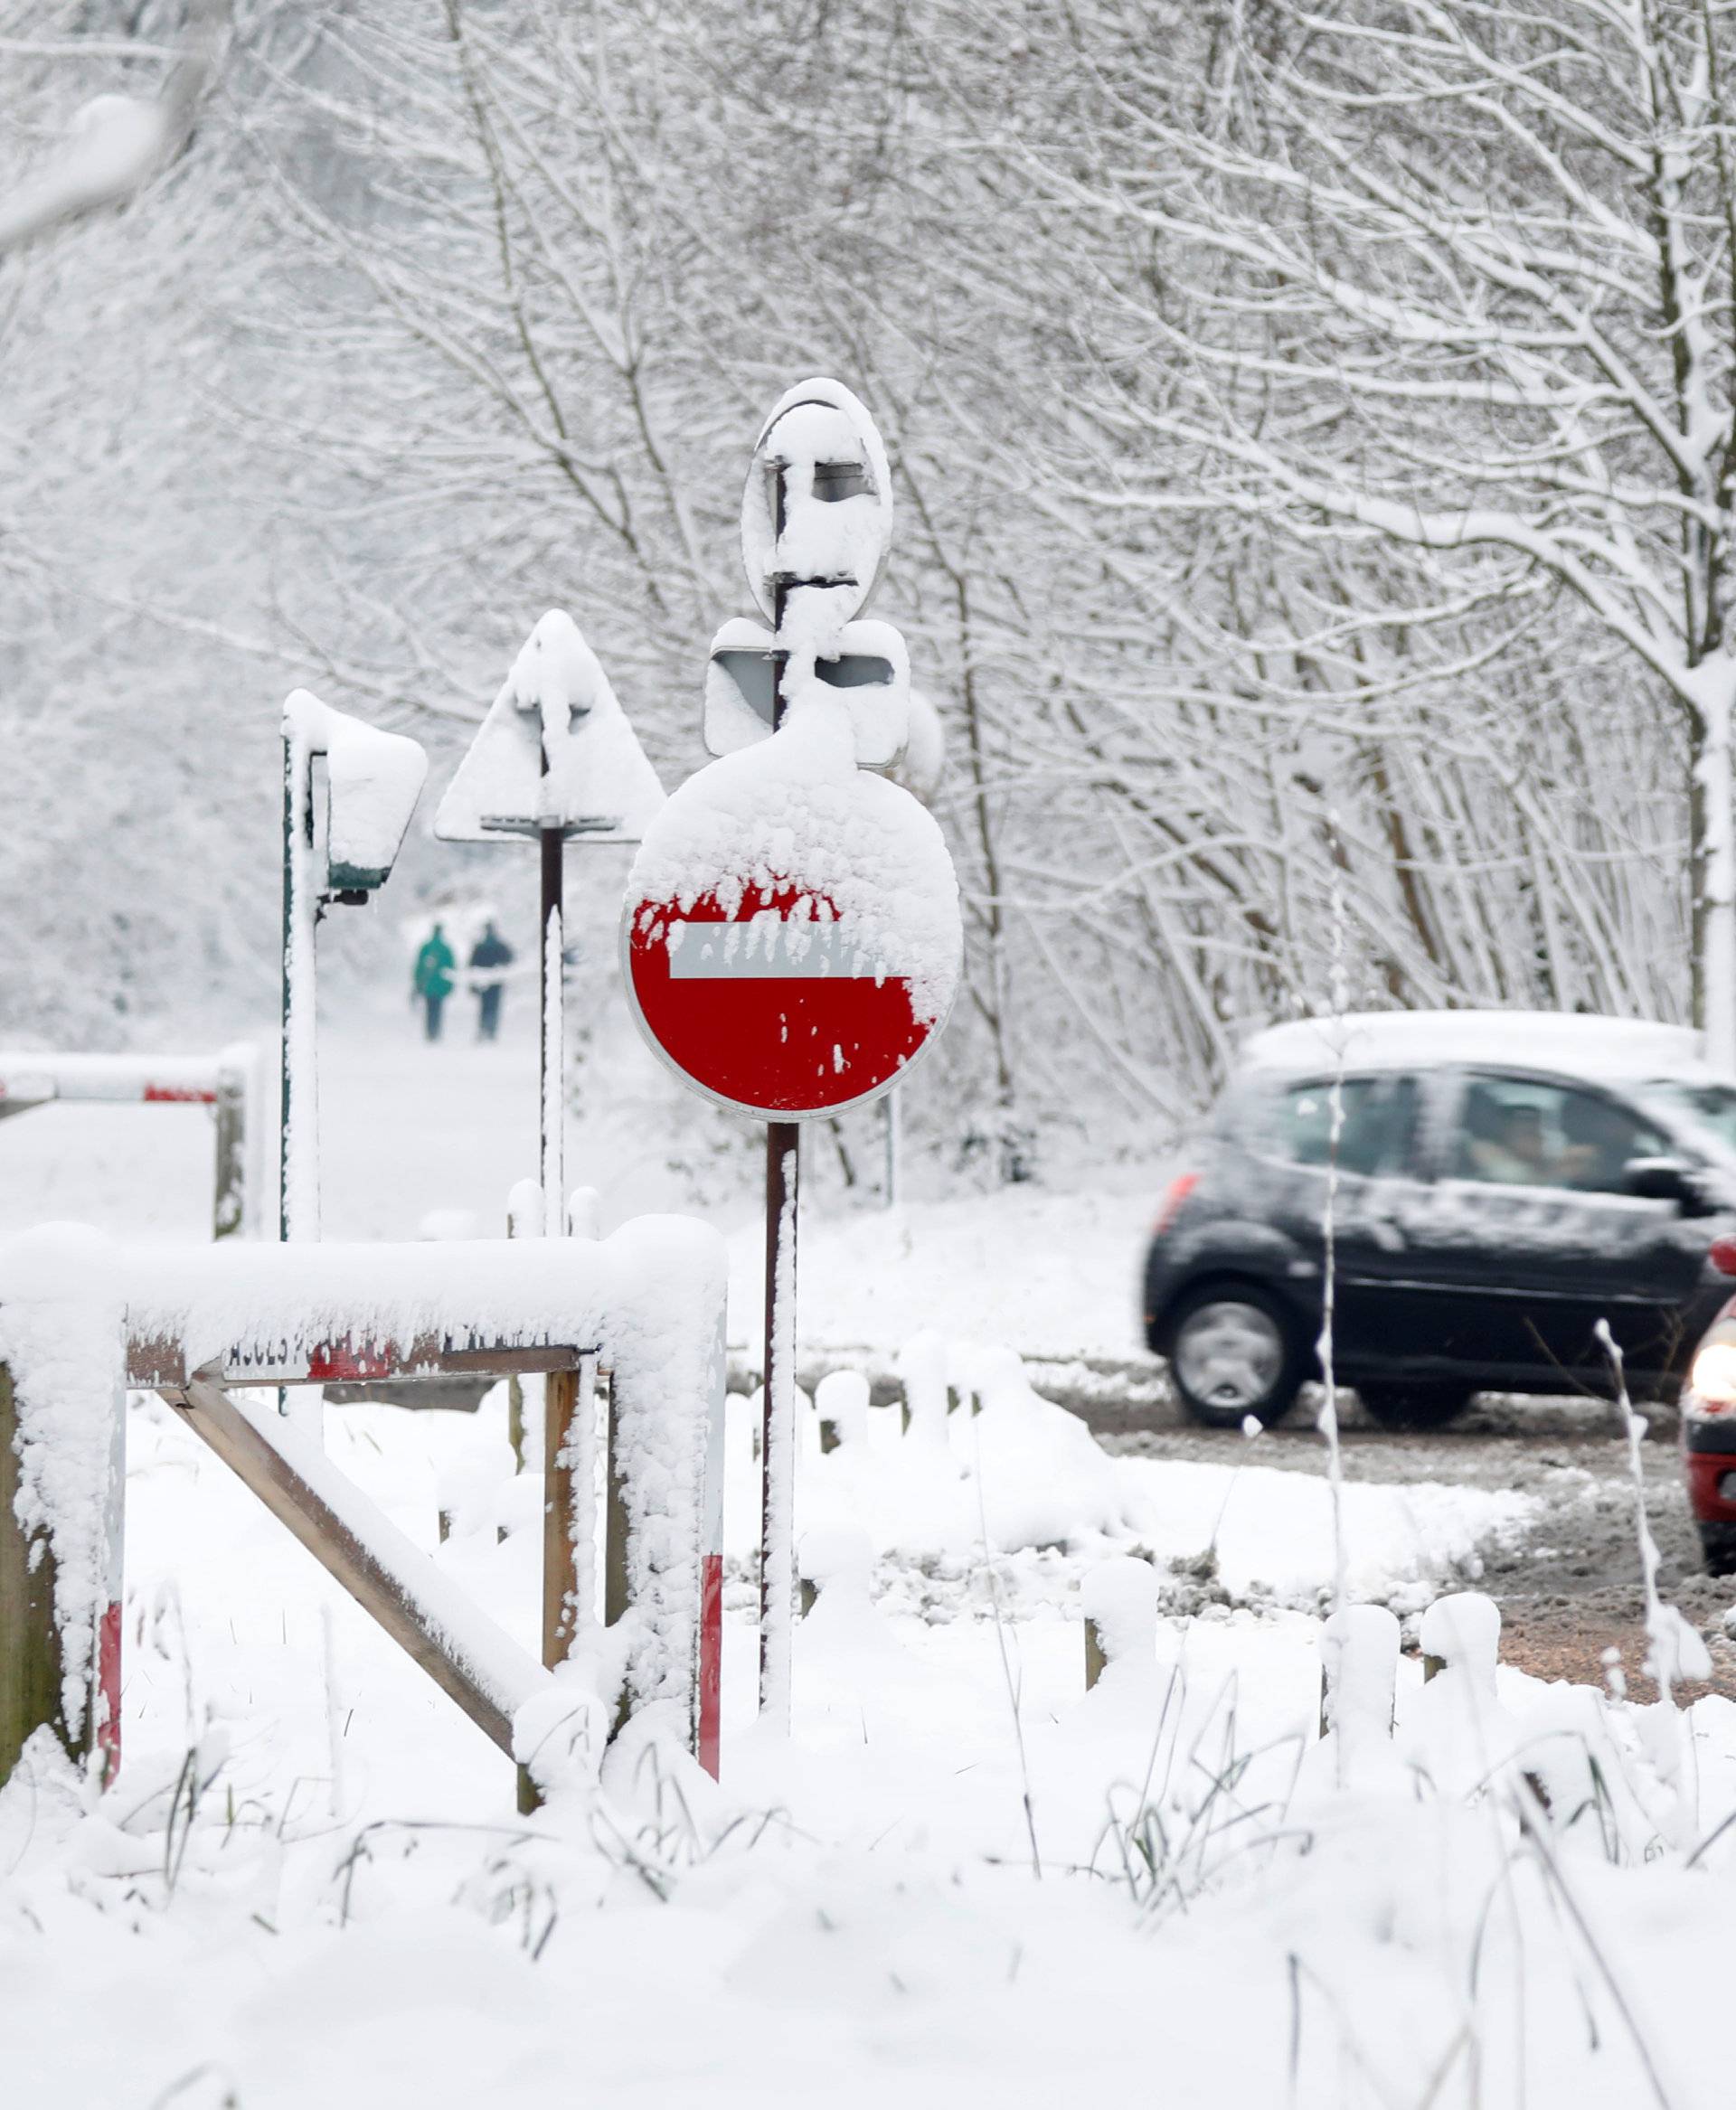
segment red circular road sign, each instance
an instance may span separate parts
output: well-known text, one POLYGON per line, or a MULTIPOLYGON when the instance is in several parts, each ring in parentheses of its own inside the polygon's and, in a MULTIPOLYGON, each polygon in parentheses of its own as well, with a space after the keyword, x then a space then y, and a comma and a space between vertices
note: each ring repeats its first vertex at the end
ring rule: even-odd
POLYGON ((681 1079, 716 1102, 773 1122, 831 1114, 873 1098, 897 1082, 940 1031, 957 985, 962 937, 956 881, 939 824, 908 792, 854 766, 848 714, 834 703, 797 712, 775 736, 703 768, 678 790, 647 829, 627 890, 621 937, 625 980, 641 1031, 681 1079))
POLYGON ((799 1119, 860 1104, 892 1086, 930 1039, 942 1021, 920 1017, 909 981, 858 946, 849 918, 838 915, 833 903, 789 886, 742 888, 731 908, 709 890, 684 907, 667 901, 640 901, 628 919, 626 940, 628 986, 642 1028, 684 1079, 720 1102, 772 1119, 799 1119))

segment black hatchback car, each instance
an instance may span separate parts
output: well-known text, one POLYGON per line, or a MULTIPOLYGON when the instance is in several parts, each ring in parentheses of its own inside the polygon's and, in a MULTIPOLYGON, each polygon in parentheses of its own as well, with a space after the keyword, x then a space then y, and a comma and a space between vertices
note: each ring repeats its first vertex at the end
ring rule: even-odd
POLYGON ((1375 1418, 1394 1427, 1439 1426, 1480 1389, 1609 1394, 1610 1371, 1596 1329, 1607 1319, 1637 1390, 1673 1399, 1694 1345, 1730 1293, 1707 1259, 1710 1239, 1736 1221, 1736 1089, 1707 1071, 1686 1030, 1580 1015, 1451 1013, 1367 1014, 1278 1026, 1252 1039, 1201 1144, 1165 1195, 1145 1269, 1144 1325, 1187 1411, 1209 1426, 1276 1421, 1320 1368, 1330 1251, 1333 1369, 1375 1418))

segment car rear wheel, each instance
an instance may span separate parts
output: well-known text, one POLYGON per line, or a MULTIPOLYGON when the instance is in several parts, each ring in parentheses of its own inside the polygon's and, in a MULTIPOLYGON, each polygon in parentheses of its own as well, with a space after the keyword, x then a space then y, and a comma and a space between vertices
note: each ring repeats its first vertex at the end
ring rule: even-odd
POLYGON ((1698 1528, 1703 1549, 1703 1565, 1710 1575, 1722 1577, 1736 1574, 1736 1526, 1727 1522, 1700 1522, 1698 1528))
POLYGON ((1236 1428, 1250 1415, 1268 1427, 1279 1419, 1293 1404, 1302 1379, 1305 1352, 1294 1321, 1271 1296, 1250 1284, 1205 1285, 1182 1300, 1166 1330, 1171 1380, 1189 1416, 1209 1427, 1236 1428))
POLYGON ((1370 1381, 1355 1388, 1365 1411, 1382 1427, 1401 1430, 1436 1428, 1447 1425, 1464 1410, 1472 1395, 1470 1388, 1448 1382, 1370 1381))

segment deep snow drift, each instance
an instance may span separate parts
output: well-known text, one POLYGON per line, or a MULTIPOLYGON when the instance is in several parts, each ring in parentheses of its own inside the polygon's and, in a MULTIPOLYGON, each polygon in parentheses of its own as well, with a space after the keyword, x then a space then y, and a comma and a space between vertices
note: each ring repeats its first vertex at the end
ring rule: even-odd
MULTIPOLYGON (((910 1421, 844 1372, 803 1412, 797 1497, 802 1568, 816 1595, 797 1634, 792 1736, 755 1727, 753 1402, 731 1399, 726 1442, 725 1723, 721 1786, 665 1743, 630 1734, 592 1788, 575 1779, 533 1820, 514 1815, 511 1767, 156 1401, 129 1408, 123 1772, 99 1800, 37 1757, 0 1798, 0 2014, 8 2100, 277 2110, 320 2105, 780 2104, 1014 2105, 1128 2098, 1267 2106, 1714 2107, 1728 2098, 1719 2003, 1681 1997, 1721 1951, 1736 1890, 1736 1708, 1637 1709, 1493 1667, 1486 1622, 1444 1601, 1532 1512, 1527 1497, 1439 1486, 1348 1486, 1344 1563, 1367 1653, 1321 1738, 1321 1622, 1336 1559, 1326 1484, 1230 1440, 1222 1465, 1113 1458, 1030 1388, 1009 1346, 1131 1345, 1118 1256, 1137 1248, 1144 1197, 1030 1195, 816 1222, 807 1246, 804 1312, 836 1343, 857 1334, 904 1375, 910 1421), (1458 1659, 1427 1686, 1383 1605, 1458 1659), (1085 1612, 1124 1636, 1095 1688, 1086 1690, 1085 1612), (1397 1674, 1395 1735, 1381 1684, 1397 1674)), ((326 1096, 328 1223, 370 1235, 493 1228, 498 1166, 533 1146, 534 1066, 523 1044, 407 1060, 401 1047, 339 1055, 326 1096)), ((326 1413, 330 1455, 459 1587, 529 1644, 536 1633, 541 1483, 514 1468, 500 1391, 476 1416, 349 1406, 326 1413)), ((71 1210, 196 1238, 208 1209, 208 1117, 174 1107, 33 1113, 0 1134, 17 1220, 71 1210)), ((745 1229, 736 1246, 738 1294, 752 1295, 745 1229)))
MULTIPOLYGON (((1684 1865, 1736 1801, 1736 1708, 1703 1700, 1682 1730, 1584 1691, 1469 1672, 1458 1698, 1400 1663, 1399 1735, 1374 1776, 1341 1790, 1322 1770, 1318 1620, 1270 1601, 1156 1619, 1148 1654, 1117 1661, 1085 1691, 1080 1584, 1135 1546, 1184 1578, 1215 1536, 1226 1579, 1255 1555, 1275 1589, 1314 1602, 1332 1568, 1306 1478, 1109 1461, 1058 1410, 1018 1399, 1005 1362, 937 1429, 870 1408, 837 1451, 804 1453, 797 1497, 817 1601, 797 1633, 795 1733, 787 1742, 755 1730, 750 1577, 732 1563, 722 1789, 670 1747, 629 1741, 608 1763, 600 1798, 576 1791, 529 1822, 513 1815, 510 1768, 156 1402, 132 1408, 124 1773, 98 1806, 39 1766, 0 1799, 0 1966, 12 2085, 69 2104, 542 2103, 557 2092, 627 2105, 676 2100, 1014 2105, 1137 2091, 1237 2105, 1415 2103, 1443 2072, 1442 2102, 1517 2103, 1514 2047, 1523 2002, 1532 2105, 1646 2101, 1645 2055, 1673 2071, 1675 2104, 1718 2101, 1715 2017, 1674 1997, 1688 1959, 1718 1940, 1736 1879, 1725 1837, 1684 1865), (957 1498, 974 1478, 995 1551, 957 1498)), ((540 1498, 536 1480, 513 1472, 501 1390, 474 1417, 373 1407, 327 1410, 332 1456, 496 1617, 533 1631, 540 1498)), ((1350 1515, 1350 1565, 1361 1590, 1411 1606, 1514 1519, 1504 1502, 1446 1489, 1372 1489, 1350 1515)), ((751 1415, 731 1402, 730 1533, 743 1540, 751 1415)))

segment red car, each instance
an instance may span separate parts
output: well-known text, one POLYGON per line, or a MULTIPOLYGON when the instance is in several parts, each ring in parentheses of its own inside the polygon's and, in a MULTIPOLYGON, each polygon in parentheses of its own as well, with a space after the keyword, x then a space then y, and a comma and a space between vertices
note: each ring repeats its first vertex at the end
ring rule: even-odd
MULTIPOLYGON (((1736 1295, 1731 1295, 1696 1348, 1681 1398, 1682 1437, 1689 1500, 1703 1545, 1705 1566, 1712 1575, 1736 1574, 1736 1295)), ((1711 1245, 1712 1262, 1724 1275, 1736 1276, 1736 1238, 1720 1238, 1711 1245)))

